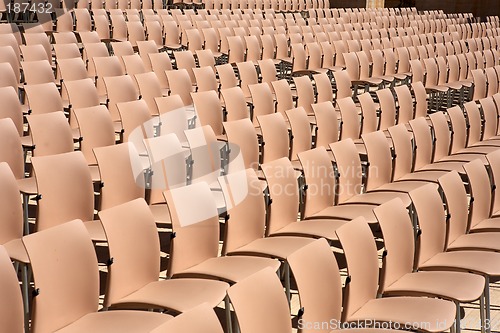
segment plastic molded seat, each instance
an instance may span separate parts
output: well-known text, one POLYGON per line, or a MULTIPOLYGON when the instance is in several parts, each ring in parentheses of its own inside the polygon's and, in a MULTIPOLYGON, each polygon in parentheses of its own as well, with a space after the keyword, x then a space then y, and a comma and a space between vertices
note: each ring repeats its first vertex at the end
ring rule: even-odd
POLYGON ((183 312, 206 302, 213 308, 217 306, 224 298, 228 285, 223 282, 198 279, 177 279, 158 281, 160 270, 160 246, 154 217, 144 199, 137 199, 100 212, 99 217, 105 230, 109 246, 110 255, 114 260, 114 264, 110 268, 104 306, 114 308, 141 308, 145 309, 156 308, 183 312), (140 250, 140 255, 131 256, 126 247, 131 241, 135 244, 134 251, 140 250), (189 293, 193 293, 188 297, 184 296, 189 293))
POLYGON ((237 282, 262 269, 269 267, 274 271, 278 270, 279 262, 275 260, 264 258, 236 256, 222 257, 217 257, 218 247, 219 223, 215 200, 208 185, 202 182, 165 192, 164 194, 172 215, 172 226, 176 236, 171 244, 172 253, 184 253, 184 256, 176 255, 170 257, 168 275, 175 277, 199 277, 222 280, 231 283, 237 282), (192 205, 198 207, 196 214, 193 214, 192 205))
POLYGON ((316 219, 321 218, 350 220, 358 216, 364 216, 372 223, 376 222, 372 210, 374 205, 340 205, 334 206, 335 200, 335 174, 331 160, 326 149, 322 147, 303 152, 298 155, 304 174, 305 181, 307 188, 304 211, 304 219, 316 219), (309 191, 309 189, 321 188, 322 190, 309 191))
POLYGON ((379 321, 389 321, 403 323, 414 320, 426 324, 416 328, 430 332, 437 332, 444 329, 437 324, 443 322, 443 326, 450 328, 454 323, 456 307, 452 302, 437 299, 420 297, 398 297, 376 298, 378 285, 379 269, 376 245, 369 227, 364 218, 358 218, 336 230, 346 257, 348 270, 352 280, 347 285, 349 295, 344 308, 343 315, 344 321, 349 322, 370 318, 379 321))
POLYGON ((38 231, 47 229, 73 219, 79 219, 84 221, 92 239, 96 241, 104 241, 106 240, 102 227, 98 221, 93 221, 94 213, 94 203, 93 186, 90 171, 86 161, 81 152, 71 152, 69 153, 39 157, 33 157, 32 162, 39 196, 44 199, 39 200, 37 208, 36 230, 38 231))
POLYGON ((98 312, 99 281, 98 266, 96 255, 86 229, 80 220, 74 220, 46 230, 24 237, 23 241, 30 258, 36 288, 46 291, 34 298, 33 319, 33 330, 41 332, 108 332, 114 330, 125 332, 149 331, 169 320, 170 316, 163 314, 147 312, 123 311, 98 312), (66 316, 62 317, 53 313, 57 309, 65 312, 66 316), (78 281, 79 288, 73 288, 74 281, 78 281), (74 260, 75 256, 79 258, 77 265, 74 260))

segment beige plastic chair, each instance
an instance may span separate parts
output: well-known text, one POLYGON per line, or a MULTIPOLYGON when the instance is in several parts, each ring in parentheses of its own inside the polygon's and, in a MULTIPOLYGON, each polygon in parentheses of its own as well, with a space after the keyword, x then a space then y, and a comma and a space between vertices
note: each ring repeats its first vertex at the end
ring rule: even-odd
POLYGON ((288 333, 292 332, 292 326, 290 318, 290 310, 280 282, 271 268, 267 268, 253 274, 228 289, 228 295, 235 312, 241 333, 250 333, 254 332, 271 333, 279 332, 288 333), (251 308, 247 307, 251 304, 251 308))
MULTIPOLYGON (((303 310, 299 314, 298 319, 304 323, 319 323, 328 322, 330 325, 303 325, 302 332, 307 333, 321 332, 319 333, 343 332, 339 329, 345 325, 341 320, 342 298, 342 283, 338 265, 329 245, 323 238, 314 242, 297 251, 289 257, 289 262, 296 281, 300 300, 300 305, 303 310)), ((345 332, 354 331, 368 333, 383 333, 396 332, 398 331, 375 328, 356 328, 352 327, 345 332)))
POLYGON ((81 152, 72 152, 68 153, 48 156, 36 157, 32 158, 33 169, 38 190, 38 199, 36 225, 35 226, 37 231, 44 230, 76 218, 85 221, 85 225, 91 237, 94 241, 104 241, 106 240, 102 227, 98 221, 93 221, 94 213, 94 197, 93 186, 90 172, 86 160, 81 152))
POLYGON ((291 131, 291 160, 297 160, 297 154, 304 151, 311 149, 312 138, 312 134, 310 120, 307 115, 305 110, 301 106, 296 108, 292 109, 285 112, 287 118, 290 125, 291 131))
POLYGON ((74 112, 80 135, 82 139, 80 143, 80 150, 85 157, 90 168, 93 182, 100 181, 100 177, 93 149, 99 147, 109 146, 115 144, 115 134, 112 120, 108 110, 104 105, 94 107, 75 109, 74 112))
MULTIPOLYGON (((371 204, 378 205, 383 203, 396 197, 401 199, 408 207, 411 203, 407 194, 397 192, 397 187, 394 191, 379 189, 380 187, 390 183, 392 174, 392 168, 388 165, 384 165, 381 163, 375 163, 371 164, 375 157, 383 156, 383 149, 378 149, 378 143, 386 138, 381 131, 368 134, 362 138, 367 149, 368 159, 371 162, 365 174, 367 180, 365 184, 363 181, 363 168, 359 154, 354 142, 350 139, 343 140, 329 145, 334 159, 338 175, 338 190, 336 204, 371 204), (375 171, 375 175, 371 174, 375 171), (373 178, 375 178, 375 184, 373 178)), ((387 159, 390 163, 390 154, 387 159)))
POLYGON ((234 164, 230 162, 240 154, 243 161, 243 169, 253 168, 260 178, 259 167, 259 144, 257 135, 253 123, 247 118, 236 120, 222 123, 223 125, 230 151, 229 154, 230 158, 229 169, 229 173, 233 172, 233 168, 240 167, 238 160, 234 160, 234 164))
MULTIPOLYGON (((495 151, 497 152, 489 153, 486 157, 488 161, 490 168, 490 172, 491 182, 496 185, 498 183, 498 179, 500 179, 500 174, 498 174, 499 169, 497 168, 500 164, 500 151, 495 151)), ((500 196, 498 195, 498 191, 494 185, 494 189, 492 192, 493 199, 492 203, 491 212, 491 216, 495 218, 499 216, 500 206, 500 196)))
POLYGON ((284 157, 289 157, 289 149, 290 143, 287 125, 284 116, 280 113, 275 113, 257 117, 257 118, 262 134, 262 139, 265 143, 263 148, 262 157, 263 164, 275 160, 284 157))
POLYGON ((351 220, 358 216, 365 216, 370 223, 375 223, 375 218, 372 211, 373 205, 342 205, 334 206, 335 200, 335 191, 336 185, 334 169, 329 155, 325 148, 319 147, 314 149, 300 153, 298 157, 301 164, 304 175, 306 187, 306 193, 304 211, 303 215, 305 219, 319 219, 319 218, 351 220))
POLYGON ((427 323, 416 327, 420 330, 434 332, 438 332, 451 327, 454 323, 456 308, 454 303, 438 299, 419 297, 398 297, 376 298, 379 278, 379 269, 377 249, 369 226, 363 218, 357 218, 336 231, 345 254, 350 278, 346 287, 348 295, 344 305, 343 314, 343 321, 350 322, 371 318, 377 320, 404 323, 410 322, 427 323), (441 328, 438 323, 443 323, 441 328))
POLYGON ((121 103, 117 103, 117 107, 119 112, 122 125, 123 128, 122 137, 123 142, 129 142, 133 143, 140 155, 144 155, 146 149, 143 142, 144 139, 154 137, 155 127, 155 121, 152 117, 147 104, 143 99, 134 101, 121 103))
POLYGON ((32 114, 43 114, 58 111, 63 111, 64 108, 60 93, 57 87, 52 81, 48 83, 44 83, 25 86, 26 99, 32 114))
POLYGON ((469 227, 470 232, 479 232, 498 231, 498 228, 500 219, 491 216, 492 202, 492 190, 494 186, 491 184, 489 176, 482 162, 478 160, 471 161, 463 166, 466 172, 470 187, 470 194, 473 199, 470 205, 470 218, 468 227, 469 227))
POLYGON ((468 224, 469 218, 467 193, 459 174, 455 172, 452 172, 439 178, 439 183, 444 193, 449 216, 448 221, 449 227, 447 241, 447 248, 451 250, 468 250, 497 251, 498 246, 496 240, 498 233, 485 231, 484 232, 468 233, 468 224))
POLYGON ((189 51, 182 51, 174 52, 174 56, 176 65, 177 65, 177 69, 185 69, 188 73, 191 80, 191 82, 194 86, 196 84, 196 80, 193 73, 193 68, 197 67, 196 66, 196 61, 194 57, 194 55, 192 51, 188 50, 189 51))
MULTIPOLYGON (((481 275, 486 278, 486 285, 484 291, 484 304, 479 305, 488 309, 490 308, 489 299, 489 280, 499 275, 498 267, 500 258, 497 253, 491 252, 470 250, 456 251, 447 251, 446 242, 446 215, 439 192, 432 183, 411 192, 410 193, 418 218, 419 227, 422 231, 419 239, 420 245, 420 249, 417 261, 417 266, 419 270, 447 270, 471 272, 481 275), (436 215, 436 212, 442 212, 442 214, 436 215)), ((485 317, 488 319, 488 312, 485 317)))
POLYGON ((245 256, 234 256, 218 257, 219 223, 215 200, 208 185, 203 182, 198 183, 164 192, 165 198, 172 214, 172 229, 176 236, 171 243, 171 254, 167 275, 175 278, 186 277, 200 277, 221 280, 231 283, 235 283, 260 270, 268 267, 275 272, 279 266, 279 261, 271 259, 245 256), (197 207, 196 214, 193 214, 192 206, 197 207))
POLYGON ((74 220, 46 230, 24 237, 23 242, 30 258, 33 271, 35 286, 40 293, 33 299, 32 330, 39 332, 84 332, 88 331, 99 332, 108 332, 113 329, 125 332, 149 331, 162 324, 172 317, 168 315, 150 312, 120 311, 98 312, 99 281, 98 266, 96 255, 86 229, 80 220, 74 220), (78 281, 79 288, 74 288, 74 281, 78 281), (57 315, 64 310, 65 316, 57 315), (80 258, 76 266, 75 257, 80 258))
MULTIPOLYGON (((99 170, 101 181, 104 186, 101 186, 100 209, 107 209, 132 200, 145 197, 145 180, 143 170, 143 162, 137 151, 132 143, 123 143, 118 145, 95 148, 94 150, 99 170)), ((156 223, 163 224, 170 223, 170 217, 168 207, 163 204, 150 205, 150 208, 155 218, 156 223)))
POLYGON ((295 86, 297 94, 297 107, 303 107, 305 111, 306 111, 308 115, 313 115, 311 106, 315 101, 315 96, 313 87, 311 79, 307 76, 301 76, 299 77, 294 77, 293 79, 295 86))
POLYGON ((361 127, 361 134, 370 133, 376 131, 379 127, 380 121, 378 115, 377 106, 373 100, 370 93, 367 92, 362 94, 358 95, 358 99, 361 107, 362 120, 361 127))
POLYGON ((208 66, 197 68, 193 68, 193 73, 196 81, 197 91, 198 92, 210 91, 211 90, 217 91, 219 86, 215 73, 215 68, 208 66))
POLYGON ((376 92, 379 101, 380 111, 380 117, 379 130, 386 130, 390 127, 395 125, 397 118, 397 114, 394 96, 390 88, 385 88, 376 92))
POLYGON ((172 70, 172 64, 169 56, 164 52, 159 53, 152 53, 148 54, 149 59, 151 63, 152 71, 157 75, 162 91, 162 95, 167 95, 169 90, 169 85, 168 80, 166 75, 166 71, 172 70))
POLYGON ((204 91, 193 93, 191 93, 195 110, 196 112, 199 123, 202 126, 208 125, 212 127, 215 135, 221 139, 222 139, 223 135, 223 113, 221 103, 216 91, 210 90, 208 91, 204 91))
POLYGON ((177 70, 172 70, 166 71, 167 81, 168 79, 170 90, 170 94, 175 95, 179 95, 182 99, 185 105, 192 105, 191 92, 193 91, 192 82, 188 72, 186 69, 179 69, 177 70))
POLYGON ((112 118, 115 123, 119 123, 120 119, 117 104, 120 103, 134 101, 138 99, 138 93, 134 81, 132 77, 127 75, 122 75, 120 76, 116 76, 104 77, 104 82, 107 94, 108 108, 110 112, 112 118))
POLYGON ((30 133, 34 147, 33 152, 33 156, 43 156, 52 155, 70 152, 74 150, 73 138, 71 129, 65 115, 60 111, 43 114, 26 116, 30 129, 30 133))
POLYGON ((262 165, 262 170, 268 184, 269 196, 272 201, 268 203, 270 208, 266 231, 266 235, 271 236, 294 236, 314 238, 325 238, 329 240, 336 240, 335 229, 347 222, 345 220, 337 219, 310 219, 297 221, 297 216, 299 209, 299 189, 296 174, 290 161, 286 158, 282 158, 262 165), (286 194, 282 189, 287 189, 286 194))
POLYGON ((135 81, 137 84, 142 101, 143 100, 147 103, 150 113, 153 117, 159 115, 159 111, 155 102, 155 98, 161 97, 163 96, 161 84, 159 79, 157 75, 153 72, 147 72, 143 73, 134 75, 135 81))
POLYGON ((152 138, 144 139, 144 144, 146 148, 152 173, 150 176, 149 185, 150 190, 149 199, 149 203, 152 205, 166 203, 163 195, 163 191, 187 185, 187 163, 186 152, 190 151, 182 147, 176 134, 170 133, 152 138))
POLYGON ((19 101, 19 97, 15 89, 11 86, 0 87, 0 99, 2 102, 3 107, 0 111, 0 119, 8 118, 12 120, 17 130, 19 135, 22 136, 24 131, 23 122, 23 116, 22 107, 19 101))
POLYGON ((318 147, 322 146, 328 149, 328 144, 339 141, 339 136, 340 132, 338 115, 331 101, 324 102, 320 102, 312 105, 312 109, 316 120, 315 139, 315 146, 318 147))
POLYGON ((340 139, 350 138, 355 140, 360 138, 361 126, 361 118, 355 103, 351 97, 345 97, 347 98, 338 99, 336 102, 339 110, 341 122, 340 123, 340 139))
POLYGON ((219 79, 220 83, 220 88, 222 89, 226 89, 230 88, 235 87, 238 85, 238 80, 235 74, 233 67, 231 64, 225 64, 221 65, 215 66, 219 79))
POLYGON ((113 264, 109 266, 109 271, 104 306, 114 308, 147 309, 156 308, 180 313, 191 309, 202 303, 207 303, 214 309, 225 297, 225 292, 228 286, 225 282, 197 279, 174 279, 158 281, 160 270, 160 246, 156 224, 147 204, 143 199, 137 199, 100 212, 99 217, 104 227, 113 264), (134 251, 139 250, 140 255, 130 255, 126 245, 131 243, 135 244, 134 251))
MULTIPOLYGON (((266 210, 264 196, 260 190, 260 182, 254 170, 252 169, 247 169, 222 176, 218 180, 226 203, 226 207, 229 218, 225 221, 227 229, 224 237, 222 254, 231 256, 236 255, 262 257, 276 259, 280 260, 286 272, 288 265, 286 261, 288 256, 314 240, 308 238, 292 236, 268 237, 264 238, 266 219, 266 210)), ((288 297, 290 297, 290 275, 285 272, 285 287, 288 297)))
POLYGON ((223 87, 220 91, 222 97, 224 101, 226 116, 227 121, 239 120, 240 119, 249 118, 249 111, 246 100, 243 90, 240 87, 236 86, 235 87, 224 89, 223 87))
POLYGON ((287 80, 284 79, 280 80, 271 82, 271 84, 275 93, 276 99, 276 112, 284 115, 285 111, 291 109, 295 107, 295 105, 292 92, 287 80))

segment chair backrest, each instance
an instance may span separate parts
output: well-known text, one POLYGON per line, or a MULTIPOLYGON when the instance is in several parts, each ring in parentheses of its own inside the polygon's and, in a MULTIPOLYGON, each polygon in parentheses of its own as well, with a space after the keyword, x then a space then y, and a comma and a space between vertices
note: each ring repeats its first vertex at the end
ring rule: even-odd
POLYGON ((293 80, 295 84, 297 95, 297 107, 303 107, 307 114, 312 114, 312 110, 311 106, 315 100, 314 90, 311 79, 307 76, 300 76, 298 77, 294 77, 293 80))
MULTIPOLYGON (((218 90, 219 85, 218 84, 214 69, 210 66, 203 66, 205 67, 193 68, 193 73, 196 80, 197 92, 201 92, 213 90, 218 90)), ((212 57, 213 60, 213 56, 212 57)))
POLYGON ((245 118, 249 118, 249 114, 244 93, 240 87, 236 86, 231 88, 223 89, 220 90, 224 102, 227 114, 227 121, 237 120, 245 118))
POLYGON ((157 75, 153 72, 147 72, 134 75, 135 81, 138 86, 141 98, 143 100, 147 103, 148 108, 151 115, 158 115, 159 113, 157 106, 155 102, 155 98, 162 97, 162 90, 160 82, 157 75))
POLYGON ((0 179, 2 186, 0 189, 0 217, 2 221, 0 236, 0 244, 4 244, 12 240, 21 238, 23 234, 23 218, 21 198, 19 195, 19 190, 16 179, 9 166, 6 162, 0 162, 0 179))
POLYGON ((299 193, 297 183, 297 179, 295 171, 289 159, 287 158, 281 158, 262 165, 262 170, 266 178, 269 190, 269 195, 272 200, 272 208, 269 213, 268 224, 266 230, 267 235, 272 234, 289 224, 296 221, 299 208, 299 193))
POLYGON ((492 185, 487 171, 483 163, 478 159, 477 159, 468 163, 463 166, 469 180, 471 196, 473 200, 471 204, 470 221, 470 228, 472 228, 482 221, 489 218, 490 216, 492 200, 492 185))
POLYGON ((224 255, 248 244, 264 237, 266 217, 266 209, 263 195, 258 177, 253 169, 247 169, 245 170, 237 171, 218 178, 219 183, 225 200, 228 215, 226 232, 224 237, 222 254, 224 255))
MULTIPOLYGON (((497 184, 500 178, 500 153, 497 149, 497 151, 487 154, 486 157, 490 166, 490 171, 493 184, 497 184)), ((500 197, 499 190, 497 190, 497 187, 494 187, 493 196, 492 207, 491 212, 498 212, 500 209, 500 197)))
POLYGON ((179 315, 153 330, 151 333, 159 333, 180 332, 193 333, 197 332, 214 333, 222 333, 224 332, 217 316, 212 308, 206 303, 204 303, 196 307, 179 315))
POLYGON ((425 117, 427 114, 428 109, 427 94, 424 86, 422 82, 414 80, 411 86, 412 86, 413 92, 415 96, 415 118, 421 117, 425 117))
POLYGON ((428 116, 431 122, 434 135, 434 151, 433 160, 438 161, 443 158, 449 155, 450 152, 451 134, 448 121, 447 122, 446 115, 442 112, 436 112, 428 116))
POLYGON ((119 112, 122 126, 123 142, 132 142, 140 154, 144 153, 145 149, 143 142, 144 138, 154 137, 154 124, 156 121, 152 117, 149 111, 147 103, 143 99, 129 102, 117 103, 117 107, 119 112))
POLYGON ((480 103, 484 120, 483 136, 482 140, 487 140, 497 135, 498 129, 498 118, 497 107, 495 104, 495 100, 491 97, 480 100, 480 103))
POLYGON ((65 81, 64 86, 68 94, 70 105, 73 109, 90 107, 94 106, 98 106, 100 103, 99 96, 95 85, 92 79, 88 78, 82 80, 70 81, 65 81))
POLYGON ((85 159, 81 152, 71 152, 69 153, 38 157, 33 157, 32 161, 34 173, 40 198, 37 207, 37 211, 36 230, 43 230, 73 219, 79 219, 85 221, 93 220, 94 208, 93 186, 89 168, 85 159))
POLYGON ((338 115, 331 101, 317 103, 312 105, 312 109, 316 120, 316 131, 315 135, 316 141, 315 143, 317 147, 321 146, 326 147, 331 143, 335 142, 339 140, 339 124, 338 115))
POLYGON ((159 82, 160 80, 160 85, 162 89, 168 89, 169 87, 168 78, 167 80, 166 71, 172 70, 172 66, 170 58, 166 52, 162 52, 160 53, 150 53, 148 56, 151 63, 152 71, 157 75, 159 82))
POLYGON ((12 119, 8 118, 0 119, 0 162, 7 162, 13 173, 16 179, 21 179, 25 177, 24 171, 24 158, 22 145, 21 140, 12 119))
POLYGON ((99 218, 104 228, 108 245, 110 258, 113 258, 113 264, 108 267, 109 271, 106 286, 104 306, 108 307, 118 301, 148 284, 157 281, 160 271, 160 245, 154 217, 144 199, 137 199, 99 212, 99 218), (134 244, 133 248, 129 244, 134 244))
POLYGON ((30 85, 26 85, 25 88, 26 98, 30 108, 32 114, 43 114, 58 111, 63 111, 63 105, 61 97, 58 89, 54 82, 48 82, 50 83, 45 83, 30 85))
POLYGON ((451 154, 454 154, 463 149, 467 146, 467 128, 466 119, 464 114, 460 106, 455 106, 448 109, 447 112, 449 116, 453 133, 452 137, 451 154))
POLYGON ((258 125, 256 117, 263 115, 274 113, 275 109, 273 94, 269 84, 265 82, 261 83, 249 85, 249 89, 250 95, 252 99, 253 108, 253 112, 252 116, 254 125, 258 125))
POLYGON ((250 97, 249 85, 253 85, 258 83, 258 75, 254 63, 251 61, 246 61, 244 62, 240 62, 236 64, 238 70, 240 81, 240 86, 245 96, 246 97, 250 97))
POLYGON ((412 222, 404 204, 401 199, 396 198, 373 209, 380 226, 383 235, 385 254, 383 261, 381 284, 379 287, 379 293, 381 293, 404 275, 412 272, 415 254, 415 249, 414 232, 412 226, 412 222))
POLYGON ((468 199, 465 187, 460 176, 457 171, 452 171, 442 176, 438 179, 440 187, 443 191, 448 214, 448 220, 447 245, 449 245, 455 241, 459 237, 465 234, 468 230, 469 213, 468 206, 468 199))
POLYGON ((95 148, 94 151, 99 169, 101 180, 104 186, 101 189, 101 209, 106 209, 139 198, 144 198, 145 191, 145 187, 140 158, 135 146, 131 143, 122 143, 122 144, 104 147, 95 148))
POLYGON ((150 187, 151 191, 149 200, 150 204, 160 203, 164 202, 163 191, 187 185, 186 184, 187 178, 187 166, 183 148, 175 133, 161 135, 157 137, 145 139, 144 144, 146 148, 153 173, 150 182, 150 187))
POLYGON ((364 93, 358 96, 358 98, 361 106, 362 118, 361 133, 363 134, 373 132, 378 129, 379 121, 377 116, 377 112, 376 105, 371 96, 370 93, 364 93))
POLYGON ((413 171, 413 147, 411 134, 408 131, 405 124, 400 124, 387 129, 391 137, 393 145, 395 156, 393 168, 393 180, 395 181, 413 171))
POLYGON ((291 89, 286 79, 281 79, 283 80, 274 81, 271 83, 273 87, 276 97, 276 104, 277 102, 276 112, 284 114, 286 110, 294 108, 294 103, 291 89))
POLYGON ((198 119, 200 126, 210 125, 217 136, 223 134, 223 128, 222 124, 223 120, 223 113, 221 103, 216 91, 212 90, 191 93, 195 109, 198 119))
POLYGON ((2 102, 3 107, 0 110, 0 119, 8 118, 12 120, 17 130, 19 135, 22 136, 24 128, 23 127, 23 115, 17 92, 13 87, 10 86, 0 87, 0 99, 2 102))
POLYGON ((28 254, 33 272, 35 287, 41 291, 33 300, 32 325, 32 330, 39 332, 51 332, 56 331, 68 325, 82 317, 98 310, 99 300, 99 271, 95 250, 87 230, 81 221, 75 220, 46 230, 28 235, 23 238, 23 242, 28 254), (74 288, 76 282, 79 288, 74 288), (59 315, 65 313, 64 317, 59 315))
POLYGON ((418 224, 422 232, 419 239, 420 243, 419 250, 417 254, 417 267, 424 263, 435 255, 444 251, 446 248, 445 240, 446 236, 446 213, 444 209, 442 200, 436 184, 428 184, 410 192, 409 194, 415 208, 418 218, 418 224))
POLYGON ((332 152, 339 177, 338 182, 337 203, 343 203, 352 197, 362 193, 363 184, 362 177, 363 172, 361 162, 358 151, 352 139, 349 138, 329 145, 332 152))
POLYGON ((481 113, 477 104, 473 101, 464 104, 465 113, 467 117, 468 122, 467 129, 468 127, 467 143, 467 147, 478 143, 482 140, 482 126, 483 122, 481 113))
POLYGON ((281 113, 275 113, 257 117, 262 133, 263 141, 265 142, 263 156, 263 163, 267 163, 276 159, 284 157, 289 157, 289 138, 287 126, 284 118, 281 113))
POLYGON ((324 146, 300 153, 298 157, 302 167, 306 184, 311 191, 306 192, 306 196, 304 210, 304 217, 307 218, 325 208, 333 205, 335 197, 335 172, 330 158, 324 146))
POLYGON ((375 189, 392 181, 392 156, 390 147, 386 137, 383 131, 377 131, 362 135, 363 144, 365 145, 369 163, 367 174, 366 189, 368 191, 375 189))
POLYGON ((225 144, 218 141, 211 127, 207 125, 201 127, 185 130, 185 135, 191 151, 191 157, 193 161, 193 165, 191 177, 192 182, 206 182, 210 184, 216 181, 222 167, 221 154, 221 147, 225 144))
POLYGON ((263 333, 292 332, 292 328, 288 304, 281 283, 275 273, 270 267, 258 272, 239 282, 228 289, 228 295, 234 308, 241 333, 246 333, 259 332, 263 333))
POLYGON ((2 295, 0 303, 0 311, 2 315, 0 319, 0 327, 7 332, 14 332, 19 333, 24 331, 23 322, 23 302, 20 291, 17 277, 8 254, 4 247, 0 245, 0 269, 1 273, 0 286, 0 291, 2 295))
POLYGON ((337 102, 341 117, 341 126, 340 139, 342 140, 347 138, 358 139, 360 136, 360 124, 361 122, 356 105, 351 97, 345 97, 347 98, 338 99, 337 102))
POLYGON ((128 75, 122 75, 120 76, 112 76, 104 78, 104 83, 106 88, 108 99, 108 108, 112 117, 113 121, 117 121, 121 119, 120 118, 117 106, 118 103, 133 101, 137 100, 139 96, 134 81, 132 77, 128 75))
POLYGON ((66 117, 62 111, 57 111, 44 114, 34 115, 30 115, 26 117, 29 125, 31 135, 35 148, 33 151, 33 156, 43 156, 52 155, 70 152, 74 151, 74 146, 72 132, 66 117))
POLYGON ((427 165, 432 163, 433 157, 433 145, 432 141, 431 130, 425 118, 421 117, 410 121, 409 123, 412 131, 416 147, 415 152, 414 165, 414 169, 418 170, 427 165))
POLYGON ((387 88, 385 89, 379 90, 376 92, 379 102, 381 112, 380 115, 380 121, 379 130, 385 130, 390 127, 396 125, 396 107, 394 97, 391 89, 387 88))
POLYGON ((344 252, 347 263, 348 274, 351 276, 351 281, 346 287, 348 290, 348 298, 344 301, 343 318, 345 321, 360 308, 368 301, 376 298, 378 286, 379 272, 378 256, 375 242, 370 228, 365 219, 360 217, 335 230, 344 252))
POLYGON ((219 225, 217 209, 216 203, 212 193, 207 183, 203 182, 193 184, 163 192, 170 211, 172 223, 172 229, 176 236, 171 243, 171 255, 167 271, 168 276, 172 276, 203 262, 208 259, 217 257, 218 253, 219 225), (192 207, 198 207, 194 211, 192 207))
POLYGON ((175 94, 179 95, 182 99, 185 105, 191 105, 192 101, 190 93, 192 92, 192 82, 189 73, 186 69, 179 69, 177 70, 172 70, 166 71, 167 81, 168 79, 171 94, 175 94))
POLYGON ((320 332, 325 333, 330 332, 330 328, 339 325, 340 321, 342 304, 342 287, 338 265, 328 243, 325 239, 319 239, 303 247, 295 252, 287 258, 289 264, 296 282, 300 300, 300 305, 304 310, 302 315, 299 319, 304 323, 321 323, 330 322, 329 329, 322 326, 303 325, 301 332, 306 333, 320 332))
POLYGON ((292 109, 285 112, 290 125, 292 134, 291 147, 291 160, 297 160, 297 154, 303 151, 311 149, 312 142, 312 138, 311 127, 306 111, 301 106, 296 108, 292 109))
MULTIPOLYGON (((259 166, 259 147, 258 138, 256 134, 255 129, 249 118, 242 119, 223 123, 223 125, 227 138, 227 140, 230 145, 234 145, 239 148, 231 147, 231 156, 239 151, 243 159, 244 168, 251 168, 257 171, 259 166)), ((231 163, 230 165, 229 164, 231 170, 231 163)))
POLYGON ((75 109, 74 112, 79 129, 80 135, 83 139, 80 143, 80 149, 87 161, 89 165, 95 165, 97 162, 93 150, 94 148, 113 145, 115 144, 115 137, 113 123, 108 110, 104 105, 85 108, 75 109))
POLYGON ((193 68, 197 67, 196 66, 196 61, 192 52, 188 50, 189 51, 182 51, 174 52, 174 55, 176 63, 178 69, 185 69, 189 75, 192 84, 194 85, 196 82, 196 80, 193 73, 193 68))

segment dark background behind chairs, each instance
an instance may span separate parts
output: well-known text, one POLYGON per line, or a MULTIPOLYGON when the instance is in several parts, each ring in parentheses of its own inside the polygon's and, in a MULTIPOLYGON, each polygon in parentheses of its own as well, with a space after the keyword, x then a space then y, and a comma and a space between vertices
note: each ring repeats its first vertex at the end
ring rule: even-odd
MULTIPOLYGON (((487 16, 500 15, 500 0, 418 0, 413 0, 418 10, 430 10, 443 9, 445 13, 459 13, 472 12, 476 16, 480 16, 484 18, 487 16)), ((330 0, 331 7, 366 7, 366 0, 330 0)), ((400 5, 401 0, 386 0, 386 7, 396 7, 400 5)))

